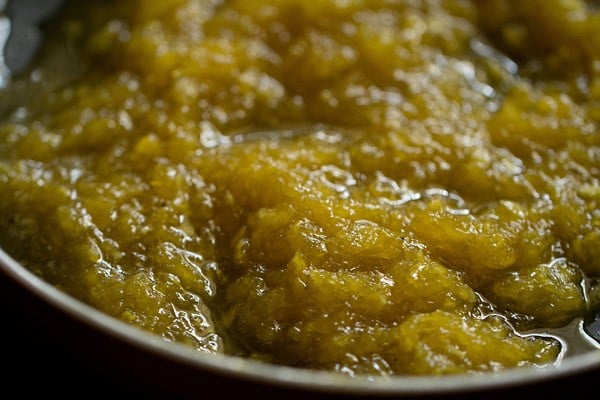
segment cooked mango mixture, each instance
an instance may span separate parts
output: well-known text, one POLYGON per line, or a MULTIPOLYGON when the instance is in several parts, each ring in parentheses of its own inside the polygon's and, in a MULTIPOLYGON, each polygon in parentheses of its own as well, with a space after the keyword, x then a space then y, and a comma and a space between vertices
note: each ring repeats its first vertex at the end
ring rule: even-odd
MULTIPOLYGON (((66 40, 75 45, 84 68, 82 75, 17 105, 0 126, 0 245, 15 259, 56 287, 112 316, 172 341, 195 347, 201 352, 230 354, 276 364, 358 375, 437 375, 493 371, 520 366, 544 366, 558 362, 564 350, 559 339, 548 333, 600 309, 600 13, 596 2, 576 0, 130 0, 69 3, 49 27, 48 41, 66 40)), ((49 79, 40 68, 22 79, 49 79)))

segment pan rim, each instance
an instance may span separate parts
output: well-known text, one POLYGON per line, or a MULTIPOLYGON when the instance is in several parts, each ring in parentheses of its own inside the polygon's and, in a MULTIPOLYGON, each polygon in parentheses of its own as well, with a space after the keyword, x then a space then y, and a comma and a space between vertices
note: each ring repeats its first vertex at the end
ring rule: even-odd
POLYGON ((0 247, 0 270, 32 295, 43 301, 62 313, 102 334, 143 351, 197 371, 214 373, 228 377, 276 387, 326 393, 380 396, 385 395, 404 396, 469 393, 532 384, 576 374, 600 367, 600 348, 564 359, 558 365, 538 368, 522 367, 493 372, 437 376, 399 376, 376 378, 350 377, 326 371, 316 371, 264 363, 230 355, 216 355, 199 352, 185 345, 168 341, 109 315, 65 293, 38 277, 11 257, 7 252, 0 247))

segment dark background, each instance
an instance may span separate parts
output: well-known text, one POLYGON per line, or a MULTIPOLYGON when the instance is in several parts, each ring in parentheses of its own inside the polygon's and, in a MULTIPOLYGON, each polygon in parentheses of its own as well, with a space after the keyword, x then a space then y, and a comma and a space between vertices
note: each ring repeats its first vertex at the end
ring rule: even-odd
MULTIPOLYGON (((349 396, 335 396, 330 394, 299 391, 233 380, 223 376, 209 374, 160 359, 117 341, 76 321, 51 307, 0 271, 0 334, 2 371, 2 391, 19 398, 59 396, 63 398, 70 398, 106 396, 113 398, 179 399, 206 398, 209 393, 219 392, 219 399, 227 395, 242 396, 249 398, 316 399, 353 398, 349 396)), ((548 398, 555 398, 557 394, 567 396, 588 393, 591 397, 598 387, 600 372, 600 368, 586 372, 558 379, 501 389, 460 393, 449 396, 426 396, 419 399, 475 399, 548 398)))

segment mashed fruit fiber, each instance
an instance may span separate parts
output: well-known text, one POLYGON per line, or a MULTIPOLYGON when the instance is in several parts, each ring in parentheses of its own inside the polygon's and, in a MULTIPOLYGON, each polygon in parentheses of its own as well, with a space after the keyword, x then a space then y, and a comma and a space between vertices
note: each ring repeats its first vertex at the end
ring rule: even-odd
MULTIPOLYGON (((36 275, 99 310, 171 341, 184 343, 202 352, 231 354, 272 363, 358 375, 439 375, 554 364, 563 355, 563 345, 550 332, 600 309, 600 15, 596 2, 577 0, 130 0, 69 3, 53 23, 47 39, 75 43, 86 70, 80 76, 17 105, 0 126, 0 246, 36 275)), ((44 71, 34 70, 30 76, 44 80, 44 71)))

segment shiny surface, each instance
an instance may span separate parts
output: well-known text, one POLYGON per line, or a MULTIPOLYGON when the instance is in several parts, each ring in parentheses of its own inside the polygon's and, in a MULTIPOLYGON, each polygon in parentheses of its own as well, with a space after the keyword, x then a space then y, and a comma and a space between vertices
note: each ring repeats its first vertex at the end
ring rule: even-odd
MULTIPOLYGON (((1 245, 38 276, 109 315, 202 352, 233 354, 283 365, 334 371, 351 376, 436 375, 550 364, 570 355, 553 332, 598 307, 595 248, 600 241, 596 203, 599 191, 596 152, 600 145, 594 112, 595 82, 573 85, 589 62, 574 55, 595 57, 595 48, 584 47, 579 32, 596 34, 595 16, 580 2, 542 18, 545 26, 559 19, 569 28, 562 32, 544 28, 562 41, 582 44, 565 55, 560 46, 554 52, 569 72, 558 81, 544 52, 556 43, 538 42, 537 32, 526 32, 511 42, 501 34, 488 38, 479 22, 488 17, 491 25, 512 30, 517 20, 538 21, 529 6, 498 16, 476 2, 455 1, 333 3, 326 1, 245 2, 181 1, 159 3, 137 0, 112 4, 102 0, 82 10, 75 1, 52 26, 59 36, 48 36, 48 43, 78 42, 89 69, 79 79, 19 105, 3 124, 0 169, 1 245), (252 130, 277 133, 279 126, 309 125, 295 135, 245 135, 252 130), (496 48, 519 51, 529 46, 518 70, 496 48), (547 69, 534 73, 526 68, 533 61, 547 69)), ((30 79, 45 82, 46 73, 36 68, 30 79)))
MULTIPOLYGON (((332 377, 325 375, 317 375, 325 377, 323 379, 319 378, 312 374, 306 376, 301 372, 295 371, 293 380, 285 372, 275 375, 284 382, 293 381, 292 385, 304 386, 307 382, 315 380, 322 383, 325 386, 330 385, 332 377)), ((467 378, 456 380, 443 380, 439 390, 446 390, 453 391, 460 387, 480 388, 480 384, 467 378)), ((97 323, 106 324, 109 326, 109 333, 126 339, 130 336, 126 330, 124 333, 118 325, 113 325, 112 322, 105 320, 101 317, 94 317, 89 322, 93 325, 97 323)), ((401 380, 403 388, 408 387, 417 391, 422 390, 429 391, 429 382, 416 379, 411 379, 407 381, 401 380)), ((505 385, 515 377, 510 374, 499 374, 486 383, 484 386, 505 385)), ((226 362, 221 366, 212 363, 210 368, 215 368, 219 369, 224 366, 226 374, 232 373, 231 367, 235 371, 237 371, 237 360, 232 362, 226 362)), ((398 391, 398 385, 388 385, 384 383, 377 383, 378 390, 385 392, 388 390, 393 391, 398 391)), ((150 344, 151 351, 157 351, 164 355, 168 355, 175 358, 179 358, 181 356, 178 351, 173 354, 168 350, 164 353, 162 348, 155 348, 150 344)), ((523 376, 533 381, 547 377, 547 373, 543 373, 539 375, 535 372, 532 376, 526 372, 523 376)), ((586 358, 577 358, 577 364, 581 365, 585 368, 590 365, 595 365, 595 360, 591 357, 591 364, 586 364, 586 358)), ((89 310, 78 310, 79 306, 74 306, 78 318, 89 314, 89 310)), ((264 371, 257 371, 257 375, 249 374, 255 377, 258 376, 260 380, 263 373, 273 373, 268 369, 264 371)), ((569 368, 569 363, 565 363, 565 369, 561 371, 577 371, 577 366, 573 369, 569 368)), ((241 374, 246 374, 247 365, 243 363, 244 372, 241 374)), ((142 340, 143 347, 149 344, 142 340)), ((60 296, 54 292, 51 297, 60 296)), ((30 279, 26 279, 23 283, 27 283, 30 279)), ((353 389, 355 389, 354 385, 348 385, 353 389)), ((71 309, 72 305, 66 308, 71 309)), ((133 342, 138 342, 134 338, 133 342)))

